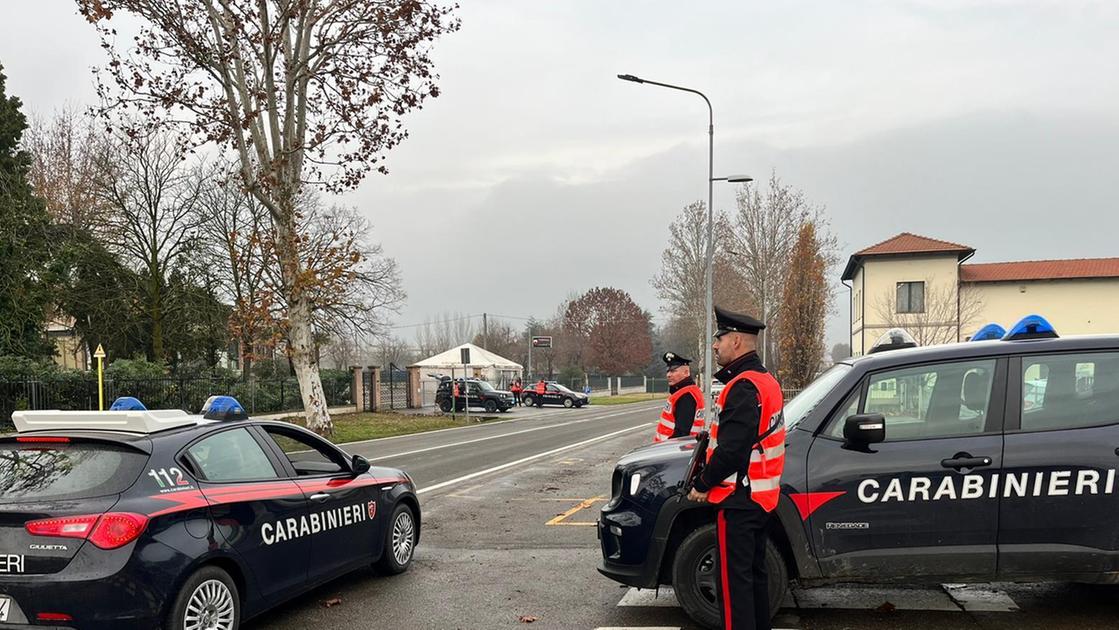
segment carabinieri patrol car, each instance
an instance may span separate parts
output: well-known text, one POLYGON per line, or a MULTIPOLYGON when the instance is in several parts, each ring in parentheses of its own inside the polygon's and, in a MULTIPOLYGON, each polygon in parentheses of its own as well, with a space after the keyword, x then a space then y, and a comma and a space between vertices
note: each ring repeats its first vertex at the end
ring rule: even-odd
MULTIPOLYGON (((1011 581, 1119 582, 1119 520, 1115 519, 1119 485, 1119 336, 1059 337, 1042 318, 1031 315, 999 338, 1001 329, 988 327, 972 342, 874 353, 836 364, 784 406, 787 440, 781 499, 771 523, 767 556, 771 611, 778 610, 791 578, 808 585, 832 582, 921 583, 1011 581)), ((682 438, 632 451, 617 464, 612 478, 612 497, 599 517, 603 575, 641 589, 673 584, 679 603, 695 621, 717 627, 714 514, 711 507, 686 501, 681 491, 696 441, 682 438)))
POLYGON ((109 412, 24 411, 12 414, 18 433, 0 437, 0 628, 234 630, 247 618, 326 581, 369 564, 391 575, 409 569, 420 532, 420 510, 413 481, 401 470, 371 466, 362 456, 351 456, 319 436, 289 423, 250 420, 232 397, 212 397, 199 417, 179 411, 148 411, 135 399, 120 399, 109 412))

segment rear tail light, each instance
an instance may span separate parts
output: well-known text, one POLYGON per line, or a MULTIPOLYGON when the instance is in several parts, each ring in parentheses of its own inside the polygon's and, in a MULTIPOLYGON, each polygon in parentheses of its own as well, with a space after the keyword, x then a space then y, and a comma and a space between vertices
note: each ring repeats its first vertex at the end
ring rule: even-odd
POLYGON ((101 548, 107 550, 119 548, 133 541, 143 533, 149 521, 148 517, 140 514, 121 512, 111 512, 100 515, 83 515, 44 519, 26 522, 25 528, 31 535, 40 536, 86 539, 101 548))
POLYGON ((45 436, 20 436, 15 438, 18 443, 69 443, 71 439, 67 437, 45 436))
POLYGON ((73 617, 71 615, 63 613, 47 612, 37 613, 37 620, 47 622, 61 622, 72 621, 73 617))

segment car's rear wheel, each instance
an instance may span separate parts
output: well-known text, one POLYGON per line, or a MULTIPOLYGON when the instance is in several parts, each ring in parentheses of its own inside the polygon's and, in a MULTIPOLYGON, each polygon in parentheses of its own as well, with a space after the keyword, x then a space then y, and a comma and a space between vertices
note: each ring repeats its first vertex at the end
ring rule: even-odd
POLYGON ((388 522, 382 555, 376 567, 387 574, 399 574, 407 571, 413 560, 417 536, 417 527, 414 514, 409 506, 402 503, 395 508, 388 522))
POLYGON ((165 625, 166 630, 236 630, 239 626, 241 616, 239 594, 235 583, 226 572, 216 566, 207 566, 201 568, 189 577, 179 592, 165 625))
POLYGON ((565 398, 563 402, 563 406, 566 408, 571 408, 575 405, 573 400, 569 398, 565 398))
POLYGON ((445 399, 439 403, 439 407, 441 411, 445 413, 449 413, 452 408, 452 404, 450 400, 445 399))
POLYGON ((497 412, 498 408, 496 401, 492 400, 487 400, 484 406, 486 413, 493 413, 497 412))
MULTIPOLYGON (((674 590, 681 606, 692 619, 703 626, 714 629, 720 627, 720 617, 717 595, 719 580, 717 563, 716 526, 712 524, 697 529, 687 536, 676 551, 672 572, 674 590)), ((788 576, 787 569, 773 541, 766 540, 766 568, 768 576, 769 602, 771 616, 775 615, 781 604, 788 586, 788 576)))

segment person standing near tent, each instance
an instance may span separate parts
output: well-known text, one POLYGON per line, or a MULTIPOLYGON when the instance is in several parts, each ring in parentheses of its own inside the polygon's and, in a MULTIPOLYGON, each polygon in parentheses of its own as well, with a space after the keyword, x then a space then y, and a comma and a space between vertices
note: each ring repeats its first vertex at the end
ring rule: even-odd
POLYGON ((510 391, 514 396, 514 406, 519 406, 523 404, 521 397, 523 391, 523 387, 520 378, 516 378, 510 387, 510 391))

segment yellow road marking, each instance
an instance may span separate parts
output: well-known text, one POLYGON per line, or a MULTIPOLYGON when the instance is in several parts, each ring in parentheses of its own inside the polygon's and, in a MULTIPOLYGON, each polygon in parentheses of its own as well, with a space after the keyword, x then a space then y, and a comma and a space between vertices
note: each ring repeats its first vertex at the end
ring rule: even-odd
POLYGON ((583 500, 575 506, 567 511, 553 518, 545 524, 549 526, 594 526, 598 523, 592 522, 568 521, 565 520, 582 510, 589 508, 595 503, 605 500, 606 496, 598 496, 589 499, 583 500))

